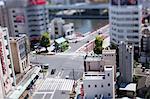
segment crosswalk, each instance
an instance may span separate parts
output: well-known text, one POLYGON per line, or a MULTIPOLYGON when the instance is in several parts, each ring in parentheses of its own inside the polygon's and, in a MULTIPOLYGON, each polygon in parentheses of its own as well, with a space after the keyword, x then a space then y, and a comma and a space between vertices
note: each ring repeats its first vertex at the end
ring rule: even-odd
POLYGON ((39 90, 44 91, 51 91, 56 90, 67 91, 71 91, 73 87, 74 81, 73 80, 63 79, 50 78, 46 78, 46 79, 43 83, 38 90, 41 91, 39 90))
POLYGON ((84 52, 73 52, 69 53, 58 53, 55 55, 59 55, 70 56, 85 56, 87 54, 84 52))

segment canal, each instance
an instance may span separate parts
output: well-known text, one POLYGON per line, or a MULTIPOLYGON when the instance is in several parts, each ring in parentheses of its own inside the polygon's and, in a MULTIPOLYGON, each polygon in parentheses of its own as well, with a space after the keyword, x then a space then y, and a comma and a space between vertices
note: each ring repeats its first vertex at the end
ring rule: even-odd
POLYGON ((66 23, 70 23, 70 22, 74 23, 75 28, 75 32, 82 33, 84 34, 85 33, 93 31, 100 28, 101 27, 106 26, 104 25, 108 24, 108 20, 100 19, 64 19, 66 23))

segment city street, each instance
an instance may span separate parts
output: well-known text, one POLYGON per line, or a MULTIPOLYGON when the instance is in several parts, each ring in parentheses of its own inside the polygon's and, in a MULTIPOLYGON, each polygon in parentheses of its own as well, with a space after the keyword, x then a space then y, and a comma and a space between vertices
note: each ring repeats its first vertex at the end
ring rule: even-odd
POLYGON ((58 97, 63 97, 63 99, 68 99, 69 97, 69 93, 71 90, 71 86, 73 86, 73 82, 81 78, 84 70, 84 57, 85 53, 77 52, 75 52, 87 43, 87 42, 92 40, 95 39, 96 35, 97 35, 100 33, 104 34, 108 34, 108 25, 103 28, 96 31, 86 36, 82 40, 77 42, 78 43, 70 43, 70 46, 71 48, 65 52, 61 53, 57 53, 54 55, 30 55, 31 64, 32 63, 49 64, 49 68, 46 76, 40 77, 41 83, 39 83, 35 86, 39 86, 33 94, 33 99, 58 99, 58 97), (52 74, 52 70, 55 70, 54 74, 52 74))
POLYGON ((62 99, 68 99, 70 90, 65 90, 69 84, 70 85, 72 86, 73 84, 72 82, 74 78, 76 80, 81 78, 82 77, 83 67, 83 56, 76 56, 66 55, 62 55, 46 56, 38 55, 31 58, 32 63, 33 62, 38 62, 42 64, 49 64, 49 66, 48 73, 46 77, 43 77, 46 79, 41 78, 41 80, 43 82, 36 86, 40 86, 42 88, 37 89, 33 95, 33 99, 58 99, 58 96, 65 97, 62 99), (62 86, 60 85, 62 81, 61 82, 58 80, 62 79, 64 83, 65 80, 66 82, 64 86, 67 86, 64 88, 60 88, 55 86, 62 86), (51 76, 51 71, 52 69, 56 69, 56 72, 52 75, 51 76), (49 84, 52 83, 50 84, 52 85, 42 85, 48 83, 45 81, 49 80, 50 78, 49 84), (61 94, 62 92, 63 90, 65 93, 66 94, 61 94), (54 82, 54 80, 56 84, 52 84, 53 81, 54 82), (48 93, 46 94, 42 94, 42 92, 44 93, 48 93), (66 79, 64 78, 69 77, 66 79), (50 98, 47 98, 48 97, 50 98))
POLYGON ((72 49, 70 49, 66 52, 70 53, 68 52, 74 52, 79 48, 81 47, 88 42, 94 39, 95 39, 96 36, 100 33, 104 34, 108 34, 109 30, 109 26, 107 25, 98 30, 93 33, 90 34, 86 36, 85 37, 84 39, 76 43, 71 43, 69 44, 71 48, 72 49))

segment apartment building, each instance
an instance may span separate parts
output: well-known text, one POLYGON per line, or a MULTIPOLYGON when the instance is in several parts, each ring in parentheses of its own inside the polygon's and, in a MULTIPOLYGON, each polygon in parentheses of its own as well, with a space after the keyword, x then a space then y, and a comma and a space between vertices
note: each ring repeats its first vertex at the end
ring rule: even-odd
POLYGON ((25 73, 29 70, 30 66, 29 55, 30 48, 29 50, 29 43, 28 39, 26 35, 21 35, 17 37, 10 37, 10 43, 11 49, 14 49, 10 51, 12 52, 13 63, 16 74, 19 73, 25 73))
POLYGON ((86 99, 90 99, 99 98, 97 99, 104 98, 109 98, 114 99, 115 97, 115 81, 116 69, 115 71, 116 65, 116 51, 114 50, 103 50, 102 53, 102 55, 90 54, 86 55, 84 59, 84 66, 83 83, 84 96, 86 99))
MULTIPOLYGON (((48 14, 48 10, 46 6, 46 1, 44 0, 11 0, 7 0, 5 1, 4 2, 4 6, 6 11, 1 11, 0 12, 0 16, 4 16, 7 18, 6 25, 8 28, 10 37, 11 36, 16 36, 20 34, 24 34, 28 35, 29 39, 34 43, 35 43, 39 40, 41 35, 46 32, 48 32, 49 20, 48 14), (5 14, 3 13, 5 12, 5 14)), ((4 24, 4 22, 0 22, 2 24, 4 24)))
POLYGON ((121 42, 119 46, 119 69, 121 76, 121 82, 125 83, 129 83, 133 81, 133 71, 134 57, 134 47, 125 43, 126 42, 121 42))
POLYGON ((15 72, 14 71, 13 63, 11 55, 11 50, 10 46, 9 41, 8 29, 6 28, 0 27, 0 61, 1 59, 0 64, 0 75, 1 73, 0 78, 1 76, 0 85, 1 83, 0 87, 1 85, 0 91, 1 91, 0 93, 2 93, 0 96, 0 97, 4 97, 0 99, 2 99, 6 97, 9 92, 13 89, 16 84, 15 72))
POLYGON ((105 98, 115 99, 115 90, 114 75, 114 66, 108 65, 104 65, 106 66, 102 67, 96 71, 92 71, 84 72, 83 77, 83 83, 84 93, 84 97, 87 99, 93 99, 98 98, 96 99, 105 98))

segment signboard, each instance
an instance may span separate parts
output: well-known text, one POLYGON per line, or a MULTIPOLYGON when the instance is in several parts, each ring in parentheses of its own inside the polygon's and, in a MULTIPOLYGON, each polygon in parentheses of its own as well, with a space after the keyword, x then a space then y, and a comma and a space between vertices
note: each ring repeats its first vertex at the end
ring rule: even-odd
POLYGON ((29 0, 29 4, 32 5, 42 5, 46 4, 46 0, 29 0))
POLYGON ((111 0, 111 4, 114 5, 118 5, 119 4, 119 0, 111 0))
POLYGON ((24 24, 25 22, 25 16, 22 14, 18 14, 17 16, 16 14, 15 23, 20 23, 24 24))
POLYGON ((114 5, 137 5, 138 4, 138 0, 111 0, 111 4, 114 5))
POLYGON ((138 1, 136 0, 120 0, 120 5, 137 5, 138 3, 138 1))

